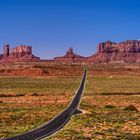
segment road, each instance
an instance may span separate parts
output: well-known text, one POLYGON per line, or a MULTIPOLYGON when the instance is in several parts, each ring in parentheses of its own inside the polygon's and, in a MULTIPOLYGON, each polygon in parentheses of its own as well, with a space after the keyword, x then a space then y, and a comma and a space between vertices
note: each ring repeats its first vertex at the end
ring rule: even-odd
POLYGON ((65 126, 71 118, 72 116, 78 112, 78 108, 80 103, 81 98, 85 85, 86 78, 87 72, 85 69, 84 72, 82 80, 78 89, 73 99, 66 109, 51 120, 43 125, 37 128, 32 130, 16 136, 10 138, 0 139, 3 140, 40 140, 44 138, 46 138, 52 134, 56 132, 65 126))

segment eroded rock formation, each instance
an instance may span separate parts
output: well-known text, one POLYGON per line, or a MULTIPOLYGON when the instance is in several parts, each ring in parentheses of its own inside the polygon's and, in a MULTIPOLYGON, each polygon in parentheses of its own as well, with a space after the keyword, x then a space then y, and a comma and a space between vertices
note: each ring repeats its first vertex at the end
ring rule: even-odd
POLYGON ((99 44, 97 49, 97 53, 91 56, 88 60, 91 61, 98 63, 104 63, 111 62, 109 63, 118 62, 140 62, 140 41, 138 40, 129 40, 124 42, 118 43, 117 43, 109 41, 104 42, 99 44))
POLYGON ((84 60, 85 57, 79 55, 74 53, 73 50, 73 48, 69 48, 65 55, 60 57, 55 57, 54 60, 61 61, 73 61, 84 60))
POLYGON ((4 45, 3 50, 3 54, 0 55, 0 61, 3 62, 19 61, 39 61, 40 59, 40 58, 33 55, 32 52, 32 47, 30 46, 26 46, 24 45, 18 46, 15 48, 10 49, 10 47, 7 43, 7 45, 4 45))
POLYGON ((135 62, 140 62, 140 41, 138 40, 129 40, 124 42, 118 43, 117 43, 109 41, 104 42, 99 44, 97 48, 97 52, 91 56, 89 57, 83 57, 74 53, 72 48, 68 48, 70 49, 65 53, 67 54, 61 57, 57 57, 53 59, 55 60, 58 60, 64 62, 70 61, 74 61, 88 63, 113 63, 120 62, 118 63, 130 62, 134 63, 135 62))
MULTIPOLYGON (((69 62, 95 63, 114 63, 118 62, 120 63, 129 62, 131 63, 140 62, 140 40, 128 40, 128 41, 117 43, 111 41, 107 41, 99 44, 97 48, 97 52, 91 56, 89 57, 84 57, 74 53, 72 48, 69 48, 65 55, 60 57, 56 57, 52 60, 48 60, 48 62, 62 62, 66 63, 69 62)), ((15 48, 10 49, 10 47, 8 44, 3 47, 3 54, 0 55, 0 62, 4 62, 9 61, 7 62, 16 61, 39 61, 40 59, 32 54, 32 47, 30 46, 26 46, 22 45, 15 48)))

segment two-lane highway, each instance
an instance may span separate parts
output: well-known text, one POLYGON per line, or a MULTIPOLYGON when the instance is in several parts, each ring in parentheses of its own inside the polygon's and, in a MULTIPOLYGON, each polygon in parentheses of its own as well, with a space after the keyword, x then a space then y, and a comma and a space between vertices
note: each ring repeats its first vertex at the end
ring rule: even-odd
POLYGON ((40 140, 47 137, 56 132, 66 125, 71 118, 75 113, 76 112, 77 112, 79 104, 80 104, 81 97, 85 86, 85 84, 87 72, 88 71, 84 70, 83 78, 79 87, 76 93, 76 94, 71 102, 65 110, 55 117, 50 121, 46 123, 40 127, 37 128, 32 130, 16 136, 10 138, 0 139, 3 140, 40 140))

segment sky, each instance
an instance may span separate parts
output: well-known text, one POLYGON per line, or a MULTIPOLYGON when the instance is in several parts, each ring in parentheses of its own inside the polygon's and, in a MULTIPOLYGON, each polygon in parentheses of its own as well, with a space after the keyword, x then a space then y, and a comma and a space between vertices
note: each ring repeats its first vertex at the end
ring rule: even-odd
POLYGON ((51 59, 56 56, 60 56, 64 55, 66 51, 69 47, 73 47, 75 53, 85 56, 89 56, 95 53, 98 43, 108 40, 118 42, 127 40, 140 39, 140 0, 0 0, 0 52, 4 44, 10 44, 11 48, 21 45, 28 45, 33 47, 33 53, 43 59, 51 59))

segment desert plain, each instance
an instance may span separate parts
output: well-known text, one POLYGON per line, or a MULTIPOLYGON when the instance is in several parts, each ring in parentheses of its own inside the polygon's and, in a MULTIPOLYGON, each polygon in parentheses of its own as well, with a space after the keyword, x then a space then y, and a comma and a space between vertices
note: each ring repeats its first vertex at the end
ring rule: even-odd
POLYGON ((42 62, 30 62, 32 63, 24 62, 17 62, 10 64, 0 64, 0 134, 0 138, 10 137, 30 130, 39 126, 48 121, 63 110, 69 103, 76 92, 76 91, 79 86, 84 68, 88 69, 88 76, 86 81, 86 85, 83 97, 79 108, 84 112, 81 114, 75 115, 65 127, 57 133, 49 138, 51 140, 140 140, 140 65, 138 64, 93 64, 88 65, 82 64, 65 64, 42 62))

